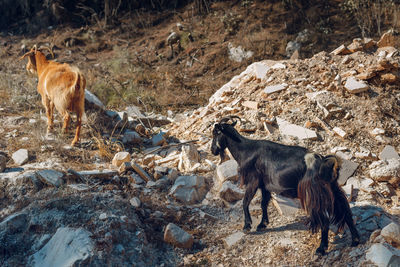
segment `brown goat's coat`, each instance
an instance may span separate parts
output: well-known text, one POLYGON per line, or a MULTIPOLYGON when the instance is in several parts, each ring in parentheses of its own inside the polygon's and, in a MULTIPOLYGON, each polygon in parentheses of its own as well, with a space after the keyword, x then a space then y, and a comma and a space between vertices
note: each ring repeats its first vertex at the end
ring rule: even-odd
POLYGON ((84 107, 86 80, 78 68, 69 65, 47 60, 44 54, 33 47, 31 51, 22 56, 21 59, 28 57, 27 70, 38 75, 38 84, 37 89, 42 98, 42 102, 46 110, 46 114, 48 121, 48 125, 47 132, 49 133, 53 127, 54 121, 54 106, 63 118, 63 124, 62 128, 63 132, 67 132, 69 121, 70 123, 70 113, 76 113, 77 121, 75 136, 71 144, 73 146, 78 142, 82 123, 82 117, 84 113, 84 107))

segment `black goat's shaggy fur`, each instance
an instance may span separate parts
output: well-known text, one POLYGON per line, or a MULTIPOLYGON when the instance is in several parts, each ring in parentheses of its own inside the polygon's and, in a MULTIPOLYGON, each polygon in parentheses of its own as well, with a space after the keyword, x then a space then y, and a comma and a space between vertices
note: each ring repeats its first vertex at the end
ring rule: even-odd
POLYGON ((352 247, 359 244, 359 236, 352 219, 352 213, 346 197, 337 182, 340 165, 339 159, 334 156, 323 156, 310 152, 305 148, 298 146, 289 146, 265 140, 251 140, 240 135, 234 127, 236 122, 231 124, 227 123, 228 119, 224 119, 214 125, 211 150, 214 155, 220 155, 222 160, 225 155, 223 151, 227 148, 238 163, 241 182, 246 188, 243 205, 245 219, 244 230, 249 232, 252 222, 249 210, 249 205, 257 190, 261 189, 262 195, 261 207, 262 211, 262 219, 256 230, 264 230, 269 222, 267 208, 272 192, 291 198, 299 198, 302 207, 310 217, 308 224, 313 233, 321 229, 321 244, 315 253, 324 255, 328 245, 328 232, 330 223, 336 224, 340 230, 347 224, 352 235, 352 247))

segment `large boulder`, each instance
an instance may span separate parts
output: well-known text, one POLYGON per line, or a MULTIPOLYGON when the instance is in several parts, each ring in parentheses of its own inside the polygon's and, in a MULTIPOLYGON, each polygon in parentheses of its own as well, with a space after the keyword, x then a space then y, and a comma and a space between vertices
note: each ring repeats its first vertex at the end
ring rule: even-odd
POLYGON ((170 190, 170 195, 176 199, 186 204, 193 204, 201 201, 206 193, 206 185, 204 179, 204 177, 200 176, 179 176, 170 190))

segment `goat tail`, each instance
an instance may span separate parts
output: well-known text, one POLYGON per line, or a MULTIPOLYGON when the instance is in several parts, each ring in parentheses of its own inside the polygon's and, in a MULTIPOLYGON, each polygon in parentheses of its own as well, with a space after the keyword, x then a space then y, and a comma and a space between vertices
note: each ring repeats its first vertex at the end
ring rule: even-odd
POLYGON ((337 162, 336 157, 331 156, 323 157, 314 153, 309 153, 305 156, 305 160, 307 167, 306 172, 302 180, 299 182, 297 190, 300 201, 302 207, 310 217, 308 224, 312 232, 314 233, 330 222, 332 218, 340 218, 333 213, 337 212, 335 203, 336 191, 331 187, 331 183, 337 183, 337 177, 334 177, 334 168, 337 162))
POLYGON ((78 68, 74 67, 73 66, 73 71, 74 71, 76 75, 76 79, 72 87, 71 88, 71 93, 72 93, 76 96, 85 94, 84 93, 85 88, 86 84, 86 81, 84 77, 78 68))

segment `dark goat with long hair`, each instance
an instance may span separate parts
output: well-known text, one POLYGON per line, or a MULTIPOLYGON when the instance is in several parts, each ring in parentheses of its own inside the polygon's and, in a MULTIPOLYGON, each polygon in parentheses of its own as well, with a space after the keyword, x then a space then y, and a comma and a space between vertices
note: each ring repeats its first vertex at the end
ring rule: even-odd
POLYGON ((334 156, 323 156, 310 152, 305 147, 284 145, 265 140, 251 140, 240 135, 234 127, 238 121, 227 123, 237 116, 224 118, 214 126, 211 150, 214 155, 219 155, 224 158, 226 147, 238 163, 241 180, 246 188, 243 204, 245 220, 243 230, 250 231, 252 222, 249 210, 249 205, 259 187, 262 193, 261 207, 262 211, 262 218, 260 223, 257 227, 257 231, 265 230, 268 223, 267 207, 271 197, 271 192, 292 198, 299 198, 303 209, 310 215, 309 226, 313 233, 321 229, 321 243, 315 253, 323 255, 328 246, 328 232, 330 223, 336 224, 340 230, 347 224, 352 236, 352 246, 359 245, 359 235, 352 219, 352 213, 346 197, 344 193, 337 183, 340 161, 334 156))

